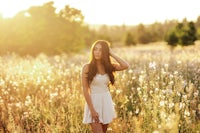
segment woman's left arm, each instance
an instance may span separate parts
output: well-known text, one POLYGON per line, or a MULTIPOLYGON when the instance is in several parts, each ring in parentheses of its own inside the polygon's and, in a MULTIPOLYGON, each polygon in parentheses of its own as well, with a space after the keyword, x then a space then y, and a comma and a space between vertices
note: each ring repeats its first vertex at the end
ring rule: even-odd
POLYGON ((128 63, 124 60, 112 52, 111 48, 109 51, 111 57, 115 59, 118 63, 119 64, 114 64, 115 70, 118 71, 124 70, 129 68, 130 67, 128 63))

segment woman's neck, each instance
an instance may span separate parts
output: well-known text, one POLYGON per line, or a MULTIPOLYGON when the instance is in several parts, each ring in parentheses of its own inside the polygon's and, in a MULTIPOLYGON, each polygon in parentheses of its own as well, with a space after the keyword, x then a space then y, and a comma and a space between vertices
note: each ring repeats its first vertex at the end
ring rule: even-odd
POLYGON ((97 67, 98 66, 102 65, 100 60, 97 60, 96 63, 97 67))
POLYGON ((105 69, 101 62, 102 61, 98 61, 96 62, 97 68, 97 73, 104 74, 105 73, 105 69))

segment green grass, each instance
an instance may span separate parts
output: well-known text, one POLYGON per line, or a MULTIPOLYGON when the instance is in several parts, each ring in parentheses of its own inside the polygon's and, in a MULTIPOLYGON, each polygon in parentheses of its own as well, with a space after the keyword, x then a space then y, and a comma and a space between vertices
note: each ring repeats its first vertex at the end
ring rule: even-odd
MULTIPOLYGON (((118 117, 110 124, 108 132, 131 133, 184 133, 200 133, 200 117, 198 117, 196 112, 200 110, 200 44, 184 48, 177 47, 173 52, 166 46, 158 43, 143 47, 142 46, 130 47, 114 48, 113 51, 123 58, 128 61, 131 67, 127 70, 116 73, 116 81, 115 86, 110 88, 118 117)), ((82 92, 81 79, 81 71, 83 64, 87 62, 89 57, 88 52, 70 57, 66 55, 53 56, 49 57, 42 54, 36 57, 20 57, 14 54, 0 57, 0 131, 15 133, 30 132, 51 132, 55 133, 66 132, 71 133, 90 132, 90 126, 82 124, 84 103, 85 103, 82 92)))

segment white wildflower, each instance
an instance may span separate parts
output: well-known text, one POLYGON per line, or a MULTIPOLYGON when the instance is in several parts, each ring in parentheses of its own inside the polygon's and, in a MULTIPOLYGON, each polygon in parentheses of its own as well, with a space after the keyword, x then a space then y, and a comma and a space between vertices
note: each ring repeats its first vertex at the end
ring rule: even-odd
POLYGON ((180 102, 179 108, 181 109, 185 107, 185 103, 180 102))
POLYGON ((164 64, 164 67, 168 68, 169 64, 164 64))
POLYGON ((177 61, 177 64, 181 64, 182 63, 179 59, 179 61, 177 61))
POLYGON ((150 62, 149 64, 149 68, 156 69, 156 62, 150 62))
POLYGON ((174 71, 174 75, 177 75, 178 73, 178 71, 174 71))
POLYGON ((159 102, 160 106, 164 106, 165 104, 165 102, 163 101, 161 101, 159 102))
POLYGON ((135 112, 137 115, 139 113, 139 109, 137 108, 135 112))
POLYGON ((184 111, 184 115, 189 117, 190 116, 190 112, 186 110, 184 111))
POLYGON ((129 74, 133 73, 133 70, 132 69, 129 69, 128 73, 131 73, 129 74))
POLYGON ((173 106, 176 105, 172 102, 170 103, 169 104, 169 108, 175 107, 173 106))
POLYGON ((58 96, 58 93, 56 91, 55 93, 51 93, 50 95, 50 99, 52 99, 57 96, 58 96))

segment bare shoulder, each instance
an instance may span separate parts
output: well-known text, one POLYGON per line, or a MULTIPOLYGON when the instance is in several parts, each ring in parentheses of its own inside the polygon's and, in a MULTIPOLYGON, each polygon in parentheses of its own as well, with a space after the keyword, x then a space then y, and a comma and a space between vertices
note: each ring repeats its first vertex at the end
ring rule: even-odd
POLYGON ((88 73, 89 69, 89 63, 87 63, 83 65, 82 70, 83 73, 88 73))

